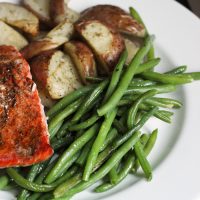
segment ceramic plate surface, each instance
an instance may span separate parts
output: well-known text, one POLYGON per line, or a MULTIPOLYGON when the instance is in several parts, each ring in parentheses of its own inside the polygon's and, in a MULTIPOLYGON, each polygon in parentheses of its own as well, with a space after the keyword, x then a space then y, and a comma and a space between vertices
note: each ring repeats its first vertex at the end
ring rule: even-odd
MULTIPOLYGON (((177 89, 179 90, 169 96, 179 99, 184 103, 184 107, 180 110, 176 110, 172 124, 166 124, 156 119, 151 119, 145 127, 145 129, 150 131, 159 127, 159 133, 158 140, 154 149, 149 158, 154 168, 153 180, 147 183, 143 178, 139 177, 128 176, 126 180, 114 189, 106 193, 100 194, 93 193, 91 188, 77 195, 73 200, 98 200, 102 199, 109 200, 129 200, 133 199, 138 200, 200 200, 200 137, 200 82, 196 82, 177 89)), ((143 18, 150 32, 156 35, 155 45, 157 56, 161 57, 162 61, 158 68, 158 71, 165 71, 170 69, 175 66, 188 64, 188 71, 200 71, 200 20, 185 8, 179 4, 172 0, 166 0, 164 1, 156 0, 72 0, 69 6, 78 11, 80 11, 93 5, 102 4, 113 4, 127 10, 131 6, 135 7, 139 12, 143 18)), ((14 195, 8 192, 0 192, 0 200, 15 200, 14 195)), ((11 0, 7 2, 19 2, 11 0)))

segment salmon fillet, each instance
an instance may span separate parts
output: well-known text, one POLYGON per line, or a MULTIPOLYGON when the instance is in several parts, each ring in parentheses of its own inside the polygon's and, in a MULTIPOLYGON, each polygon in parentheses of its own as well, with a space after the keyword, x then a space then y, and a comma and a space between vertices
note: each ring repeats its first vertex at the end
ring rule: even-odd
POLYGON ((28 166, 48 159, 53 153, 53 151, 49 143, 49 135, 44 111, 39 98, 35 83, 32 81, 32 77, 30 72, 30 68, 28 64, 18 51, 14 47, 8 46, 0 46, 0 168, 19 166, 28 166))

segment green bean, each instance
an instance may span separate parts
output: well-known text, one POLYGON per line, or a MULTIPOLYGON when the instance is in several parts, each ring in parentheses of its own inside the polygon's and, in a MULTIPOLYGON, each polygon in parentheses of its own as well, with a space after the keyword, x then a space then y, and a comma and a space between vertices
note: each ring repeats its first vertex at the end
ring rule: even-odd
POLYGON ((50 119, 56 114, 63 109, 78 99, 92 90, 95 86, 93 85, 88 85, 90 86, 85 86, 78 89, 72 92, 66 96, 52 107, 46 114, 46 116, 50 119))
POLYGON ((7 185, 8 187, 8 185, 10 181, 9 177, 5 175, 4 175, 0 177, 0 190, 4 189, 7 185))
MULTIPOLYGON (((35 164, 37 165, 33 165, 28 173, 27 180, 33 182, 39 171, 40 165, 42 164, 35 164)), ((18 197, 17 195, 17 200, 23 200, 27 198, 30 194, 29 191, 28 191, 24 189, 19 193, 18 197)))
MULTIPOLYGON (((178 108, 182 107, 182 103, 179 101, 174 99, 168 98, 167 98, 152 97, 147 99, 143 102, 145 103, 152 106, 156 106, 166 108, 178 108)), ((120 101, 118 105, 118 106, 122 106, 125 105, 130 104, 138 98, 138 95, 135 95, 131 96, 124 96, 120 101)))
POLYGON ((123 167, 122 168, 117 177, 114 181, 112 184, 112 182, 110 183, 104 183, 96 188, 95 191, 96 192, 104 192, 113 188, 118 185, 121 181, 125 179, 128 174, 131 170, 132 169, 135 158, 135 156, 132 151, 131 153, 129 153, 128 157, 127 157, 123 167))
POLYGON ((132 87, 136 87, 151 86, 156 85, 156 82, 147 80, 138 80, 140 81, 136 80, 133 79, 129 86, 132 87))
POLYGON ((94 168, 95 171, 106 159, 107 157, 121 145, 131 137, 134 133, 142 128, 144 124, 148 121, 150 117, 154 115, 155 111, 156 113, 158 109, 159 108, 155 107, 148 112, 143 115, 141 119, 136 125, 135 127, 134 127, 123 135, 116 138, 110 146, 109 146, 103 151, 99 154, 96 164, 94 168))
POLYGON ((146 145, 146 144, 149 139, 149 135, 145 134, 142 134, 140 138, 140 141, 142 145, 146 145))
POLYGON ((64 182, 57 187, 54 191, 53 193, 56 198, 62 196, 62 194, 66 193, 68 191, 82 181, 81 179, 82 175, 82 172, 79 172, 77 173, 71 178, 65 182, 64 182))
POLYGON ((115 118, 117 113, 117 109, 115 109, 109 113, 105 115, 105 119, 101 126, 101 127, 97 136, 94 142, 90 152, 88 156, 86 164, 83 175, 83 180, 87 181, 89 178, 96 161, 98 155, 101 147, 103 144, 112 125, 113 121, 115 118))
POLYGON ((57 160, 56 158, 55 160, 51 162, 52 159, 50 159, 46 161, 47 167, 41 172, 37 178, 36 177, 35 183, 40 184, 42 184, 45 178, 50 171, 53 167, 55 164, 57 160))
POLYGON ((52 183, 55 179, 56 174, 58 173, 62 174, 63 170, 64 172, 63 166, 66 163, 87 143, 96 133, 99 127, 100 126, 96 123, 82 135, 71 144, 64 152, 60 157, 58 161, 48 175, 45 180, 46 183, 52 183))
POLYGON ((181 66, 179 67, 178 67, 167 72, 164 74, 182 74, 187 70, 187 66, 181 66))
POLYGON ((150 37, 147 37, 145 40, 144 46, 139 50, 131 62, 131 63, 124 73, 119 82, 117 87, 110 98, 108 100, 105 104, 100 107, 97 111, 100 117, 104 115, 111 110, 117 105, 124 93, 127 89, 136 71, 136 70, 144 57, 146 55, 150 48, 153 39, 150 35, 150 37))
MULTIPOLYGON (((171 119, 170 118, 173 114, 172 112, 164 110, 158 110, 158 111, 154 113, 154 116, 159 119, 165 122, 170 123, 171 123, 171 119)), ((146 104, 142 103, 141 105, 140 103, 139 110, 140 108, 143 112, 144 111, 148 112, 152 107, 147 106, 146 104)))
MULTIPOLYGON (((114 128, 112 128, 109 132, 107 137, 100 149, 100 151, 103 151, 113 140, 118 134, 116 129, 114 128)), ((89 148, 90 145, 86 145, 83 149, 82 154, 84 154, 79 156, 81 157, 77 160, 77 164, 78 164, 82 165, 79 163, 79 159, 82 164, 82 160, 86 159, 85 157, 87 153, 85 153, 90 150, 90 146, 89 148), (86 152, 84 152, 85 150, 86 152), (87 148, 87 151, 86 150, 87 148)), ((90 141, 91 143, 93 142, 91 141, 90 141)))
MULTIPOLYGON (((144 148, 144 147, 147 143, 149 140, 150 136, 146 134, 142 134, 140 138, 140 141, 143 148, 144 148)), ((131 172, 134 173, 138 170, 137 169, 136 166, 135 168, 137 161, 139 165, 139 161, 135 158, 135 154, 134 156, 134 166, 132 166, 131 172)))
POLYGON ((91 149, 94 142, 94 139, 93 139, 87 143, 82 150, 80 155, 78 159, 76 160, 76 164, 81 165, 79 166, 84 166, 85 163, 87 159, 89 153, 91 149))
POLYGON ((183 104, 179 101, 174 99, 168 98, 162 98, 156 97, 152 97, 151 100, 154 100, 161 103, 166 104, 172 105, 172 108, 178 108, 182 107, 183 104))
MULTIPOLYGON (((155 58, 151 59, 147 61, 144 63, 140 64, 135 73, 135 74, 139 74, 143 72, 153 68, 157 65, 158 65, 161 59, 159 58, 155 58)), ((86 77, 87 80, 93 82, 98 83, 104 80, 105 80, 105 78, 99 77, 86 77)))
POLYGON ((103 81, 104 80, 106 79, 103 77, 92 77, 88 76, 87 75, 86 80, 93 83, 99 83, 103 81))
MULTIPOLYGON (((157 65, 158 65, 161 59, 159 58, 155 58, 151 59, 147 61, 144 63, 140 64, 140 65, 137 69, 135 73, 135 74, 139 74, 143 72, 153 68, 157 65)), ((105 78, 95 77, 86 77, 86 79, 92 82, 100 82, 104 80, 105 80, 105 78)), ((124 54, 123 56, 125 56, 124 54)), ((120 61, 119 62, 120 64, 120 61)))
POLYGON ((42 193, 34 193, 28 197, 27 200, 37 200, 44 194, 42 193))
POLYGON ((169 117, 173 116, 175 114, 173 112, 166 110, 160 110, 158 111, 165 115, 169 117))
MULTIPOLYGON (((47 175, 54 165, 56 161, 55 159, 54 161, 50 163, 51 159, 50 159, 44 162, 44 166, 47 166, 39 175, 34 182, 38 184, 42 184, 43 182, 43 181, 47 175)), ((36 200, 43 194, 41 193, 37 193, 39 192, 35 193, 34 193, 27 198, 27 200, 36 200)))
POLYGON ((62 121, 58 122, 58 124, 54 127, 51 129, 51 133, 49 130, 50 137, 51 138, 49 139, 54 138, 58 131, 61 127, 64 121, 65 120, 60 120, 62 121))
POLYGON ((61 127, 58 131, 56 135, 58 139, 59 138, 60 138, 67 134, 67 132, 68 128, 74 123, 71 123, 71 121, 66 121, 61 127))
POLYGON ((200 72, 192 72, 190 73, 186 73, 183 75, 188 75, 192 77, 194 81, 195 80, 200 80, 200 72))
POLYGON ((147 29, 141 17, 137 11, 132 7, 130 7, 129 10, 131 15, 136 21, 140 23, 144 26, 146 31, 147 31, 147 29))
MULTIPOLYGON (((171 121, 170 117, 173 113, 168 111, 162 110, 158 110, 155 114, 154 112, 154 116, 159 119, 165 122, 170 123, 171 123, 171 121)), ((142 111, 149 111, 152 107, 153 106, 149 106, 145 103, 146 104, 142 103, 139 106, 139 110, 142 111)), ((133 101, 132 100, 124 99, 125 100, 121 100, 118 105, 119 106, 129 105, 132 104, 133 101)), ((115 128, 116 126, 119 130, 120 127, 118 125, 117 127, 115 123, 114 122, 115 128)))
POLYGON ((79 99, 67 106, 63 111, 59 113, 50 121, 49 126, 49 132, 51 132, 59 123, 61 121, 76 111, 81 104, 82 103, 82 99, 80 97, 79 99))
POLYGON ((117 163, 110 171, 108 174, 109 176, 110 183, 112 184, 116 183, 117 178, 118 180, 118 175, 117 170, 119 166, 119 163, 117 163))
POLYGON ((74 166, 73 166, 64 174, 57 180, 50 185, 54 185, 56 187, 63 183, 64 182, 69 178, 75 174, 77 172, 78 168, 75 164, 74 166))
POLYGON ((151 80, 166 84, 171 84, 175 85, 180 84, 190 83, 194 80, 193 79, 191 75, 183 74, 174 75, 168 74, 163 74, 155 72, 144 72, 140 75, 142 75, 142 77, 147 78, 149 80, 151 80))
POLYGON ((149 60, 146 62, 140 65, 137 69, 135 74, 139 74, 145 71, 147 71, 153 68, 157 65, 159 64, 161 59, 159 58, 154 58, 150 60, 149 60))
POLYGON ((65 146, 65 148, 67 144, 68 146, 73 140, 73 138, 71 134, 66 135, 64 138, 62 138, 52 140, 51 145, 54 150, 55 151, 56 151, 61 148, 65 146))
MULTIPOLYGON (((62 165, 62 170, 57 172, 56 175, 55 173, 53 179, 50 179, 52 184, 52 180, 55 181, 59 178, 64 174, 65 174, 70 167, 74 164, 80 155, 80 151, 79 151, 73 155, 69 160, 62 165)), ((49 175, 47 175, 47 179, 44 181, 49 180, 48 177, 49 179, 49 175)), ((51 174, 51 171, 50 172, 51 174)))
MULTIPOLYGON (((127 99, 121 99, 118 104, 118 107, 124 106, 131 105, 133 102, 133 100, 127 99)), ((121 116, 123 114, 122 112, 121 116)), ((121 107, 123 108, 125 107, 121 107)))
POLYGON ((148 98, 150 99, 146 99, 144 102, 148 105, 152 106, 156 106, 164 108, 170 108, 168 109, 175 108, 180 108, 182 106, 181 102, 180 102, 176 100, 170 99, 169 101, 169 99, 165 101, 166 100, 160 100, 157 98, 148 98))
POLYGON ((113 126, 117 129, 118 132, 122 134, 126 132, 127 130, 127 129, 119 120, 115 119, 113 122, 113 126))
MULTIPOLYGON (((76 167, 78 166, 74 166, 72 167, 62 176, 56 181, 51 184, 52 186, 56 187, 65 181, 76 173, 78 168, 76 167)), ((28 196, 28 200, 37 200, 41 195, 42 197, 42 193, 36 193, 32 194, 29 198, 28 196)), ((40 180, 39 182, 41 183, 42 181, 40 180)), ((52 169, 52 166, 51 167, 52 169)))
MULTIPOLYGON (((158 130, 159 129, 157 129, 153 131, 144 147, 144 152, 147 157, 153 148, 155 144, 157 138, 158 130)), ((136 171, 137 171, 140 165, 139 161, 137 160, 136 159, 135 165, 134 167, 136 171)))
POLYGON ((118 146, 118 147, 126 141, 127 141, 128 138, 131 137, 134 132, 139 130, 142 126, 143 128, 143 126, 152 115, 155 115, 153 114, 159 110, 157 109, 159 108, 155 107, 148 112, 143 115, 141 120, 130 130, 125 134, 120 137, 120 139, 116 140, 113 144, 113 146, 118 146))
POLYGON ((112 74, 112 75, 108 88, 104 97, 103 103, 104 102, 113 94, 113 93, 116 88, 117 85, 120 79, 121 73, 122 75, 122 70, 128 55, 128 54, 127 50, 125 50, 120 57, 120 58, 117 65, 116 66, 112 74))
POLYGON ((108 84, 108 80, 105 80, 97 86, 85 100, 82 104, 79 109, 75 114, 71 120, 72 122, 76 122, 82 117, 85 112, 89 110, 90 106, 92 103, 93 102, 98 98, 103 91, 107 85, 108 84))
POLYGON ((139 140, 135 145, 134 148, 135 153, 137 158, 138 158, 140 164, 145 174, 145 176, 149 182, 152 178, 152 169, 147 159, 146 160, 146 156, 144 152, 141 144, 139 140))
MULTIPOLYGON (((151 180, 152 178, 152 170, 150 165, 147 159, 146 158, 145 154, 143 150, 143 146, 140 141, 137 141, 134 147, 134 150, 137 157, 144 172, 147 179, 147 180, 151 180)), ((151 96, 156 94, 155 91, 148 91, 150 92, 146 93, 137 99, 136 101, 130 109, 128 116, 127 124, 129 129, 133 128, 135 125, 135 117, 140 104, 141 104, 142 101, 151 96)), ((130 170, 132 167, 131 165, 131 167, 130 170)))
POLYGON ((167 84, 163 85, 163 84, 161 85, 156 85, 141 87, 130 87, 125 91, 124 95, 134 94, 138 94, 146 92, 149 90, 153 90, 153 89, 157 90, 157 93, 167 93, 172 92, 176 90, 176 86, 174 85, 167 84))
POLYGON ((152 106, 156 106, 164 108, 169 108, 170 109, 174 107, 174 105, 173 104, 169 104, 163 103, 159 101, 154 100, 149 98, 150 99, 148 99, 143 102, 147 105, 152 106))
MULTIPOLYGON (((138 12, 132 7, 130 7, 130 13, 133 18, 144 26, 146 33, 146 35, 149 35, 147 28, 145 25, 145 24, 142 19, 138 12)), ((147 55, 148 59, 149 60, 153 59, 155 56, 153 44, 152 45, 147 55)))
POLYGON ((155 51, 153 46, 152 46, 149 51, 147 55, 148 60, 150 60, 154 58, 155 58, 155 51))
POLYGON ((83 181, 77 185, 73 188, 69 190, 66 194, 62 193, 58 194, 53 193, 55 197, 59 197, 64 195, 69 196, 71 196, 82 191, 83 190, 87 188, 97 181, 102 178, 118 163, 122 158, 135 144, 139 139, 138 133, 137 132, 131 136, 118 150, 114 153, 113 154, 109 160, 97 171, 93 174, 91 176, 89 180, 87 181, 83 181))
MULTIPOLYGON (((113 152, 120 146, 130 138, 135 132, 136 131, 138 131, 157 110, 159 108, 154 108, 149 112, 144 114, 142 118, 134 128, 122 136, 115 139, 111 145, 107 146, 107 148, 100 153, 98 157, 95 165, 93 169, 93 172, 97 170, 110 156, 112 152, 113 152)), ((81 171, 76 174, 76 175, 65 182, 59 186, 55 189, 54 194, 56 196, 60 194, 68 191, 76 185, 81 182, 82 173, 81 171)))
POLYGON ((42 195, 42 197, 37 200, 48 200, 53 198, 53 194, 50 193, 42 195))
POLYGON ((110 144, 111 144, 112 141, 113 143, 114 138, 115 140, 118 135, 118 131, 114 128, 112 128, 109 132, 106 138, 106 139, 100 149, 100 153, 101 152, 104 150, 105 150, 106 147, 110 144))
POLYGON ((128 114, 127 123, 128 128, 130 129, 135 125, 136 121, 136 115, 139 108, 139 105, 146 99, 155 95, 158 92, 155 90, 151 90, 147 92, 138 97, 137 99, 133 104, 129 110, 128 114))
POLYGON ((155 117, 165 122, 170 124, 171 123, 171 119, 170 116, 168 116, 164 114, 163 113, 163 112, 159 110, 160 111, 157 111, 154 115, 155 117))
POLYGON ((95 113, 96 114, 94 114, 88 119, 84 121, 79 124, 75 124, 69 127, 69 130, 72 131, 77 131, 83 129, 85 129, 89 127, 95 123, 100 117, 95 113))
POLYGON ((34 183, 30 181, 29 181, 23 177, 13 168, 10 168, 6 169, 7 174, 20 186, 23 188, 24 188, 31 191, 38 192, 48 192, 53 190, 55 188, 50 185, 42 185, 34 183))
MULTIPOLYGON (((155 114, 154 116, 158 115, 156 114, 165 115, 167 117, 169 117, 173 115, 173 112, 165 110, 158 110, 155 114)), ((153 106, 149 106, 143 103, 142 102, 139 106, 139 109, 142 111, 148 111, 153 108, 151 107, 153 106)))

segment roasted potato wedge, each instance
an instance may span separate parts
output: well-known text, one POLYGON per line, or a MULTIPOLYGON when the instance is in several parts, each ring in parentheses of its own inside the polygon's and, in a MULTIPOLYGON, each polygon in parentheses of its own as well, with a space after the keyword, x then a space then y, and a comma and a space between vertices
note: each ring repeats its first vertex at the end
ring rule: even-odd
POLYGON ((93 53, 92 52, 88 46, 85 43, 77 41, 71 41, 64 44, 64 51, 68 54, 69 54, 72 59, 73 62, 76 67, 81 79, 84 84, 87 84, 86 76, 96 77, 97 75, 96 65, 93 53))
POLYGON ((8 25, 2 21, 0 21, 0 28, 1 32, 0 41, 0 45, 10 45, 15 47, 19 50, 21 49, 28 44, 28 41, 18 32, 8 25))
POLYGON ((41 21, 47 24, 51 23, 50 22, 50 13, 49 15, 50 0, 23 0, 23 5, 29 10, 37 16, 40 20, 41 21))
POLYGON ((51 0, 50 5, 50 12, 51 18, 53 21, 54 25, 56 25, 60 23, 64 20, 66 19, 73 23, 79 19, 80 14, 73 10, 69 8, 68 9, 67 3, 69 3, 64 0, 51 0))
POLYGON ((65 20, 53 29, 42 39, 35 41, 32 42, 21 51, 21 52, 26 59, 29 59, 35 56, 44 51, 54 49, 60 46, 66 42, 70 39, 74 31, 73 24, 65 20))
POLYGON ((125 33, 137 36, 138 37, 144 37, 145 35, 145 27, 141 24, 139 23, 135 20, 127 13, 122 9, 118 7, 111 5, 96 5, 98 6, 94 6, 87 9, 81 13, 80 20, 98 20, 105 23, 115 29, 122 33, 125 33))
POLYGON ((126 64, 129 64, 130 63, 132 59, 135 55, 139 49, 141 45, 140 44, 139 42, 133 41, 129 39, 126 38, 124 41, 125 41, 125 45, 128 53, 128 58, 127 56, 126 64))
POLYGON ((24 32, 28 33, 32 35, 37 35, 39 28, 39 21, 37 17, 29 11, 21 6, 9 3, 0 3, 0 20, 1 20, 12 26, 18 28, 24 32))
POLYGON ((31 70, 33 74, 34 77, 40 86, 42 88, 46 90, 52 99, 59 99, 63 97, 72 91, 80 87, 81 86, 81 82, 79 78, 78 74, 69 56, 64 54, 62 51, 56 50, 52 50, 50 51, 44 52, 37 56, 32 59, 30 63, 31 70))
POLYGON ((114 68, 119 58, 125 47, 123 38, 122 38, 120 34, 107 25, 97 20, 87 20, 89 21, 84 21, 77 23, 76 22, 75 28, 78 33, 82 36, 95 53, 97 58, 101 65, 99 66, 103 67, 103 69, 99 67, 98 69, 101 74, 107 74, 113 71, 114 68))

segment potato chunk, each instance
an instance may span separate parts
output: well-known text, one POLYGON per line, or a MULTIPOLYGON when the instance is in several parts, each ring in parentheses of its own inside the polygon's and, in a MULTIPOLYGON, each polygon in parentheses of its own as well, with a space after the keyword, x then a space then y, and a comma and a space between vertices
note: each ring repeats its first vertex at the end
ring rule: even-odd
POLYGON ((21 52, 26 59, 29 59, 41 53, 41 52, 49 50, 54 49, 60 46, 66 42, 70 39, 74 31, 73 24, 69 22, 66 20, 61 23, 53 29, 43 38, 36 41, 31 42, 30 44, 23 49, 22 50, 21 52))
POLYGON ((69 93, 78 88, 81 86, 81 82, 79 78, 78 74, 69 56, 65 55, 62 51, 56 50, 52 50, 50 51, 44 52, 37 56, 33 58, 31 62, 30 61, 31 70, 38 84, 40 85, 39 88, 42 88, 46 90, 52 99, 58 99, 62 98, 69 93))
POLYGON ((39 28, 39 21, 37 17, 29 11, 21 6, 9 3, 0 3, 0 19, 10 25, 20 29, 21 30, 32 35, 37 35, 39 28))
POLYGON ((145 35, 145 27, 134 19, 126 12, 122 9, 116 6, 110 5, 98 5, 89 8, 82 12, 80 19, 81 20, 98 20, 105 23, 115 29, 122 33, 125 33, 133 35, 139 37, 144 37, 145 35))
POLYGON ((90 76, 93 77, 97 76, 96 65, 94 58, 94 56, 92 52, 87 45, 82 42, 76 41, 71 41, 64 44, 64 51, 68 53, 72 59, 77 69, 82 80, 84 84, 88 84, 87 83, 86 77, 90 76))
POLYGON ((50 0, 23 0, 23 4, 26 8, 32 12, 43 22, 48 24, 49 22, 50 24, 50 13, 49 15, 50 0))
POLYGON ((0 28, 1 32, 0 41, 0 45, 10 45, 15 47, 19 50, 21 49, 28 44, 28 41, 18 32, 8 25, 2 21, 0 21, 0 28))
POLYGON ((107 25, 97 20, 89 20, 87 21, 83 21, 76 24, 75 27, 76 31, 82 36, 95 53, 98 60, 103 68, 99 68, 99 71, 104 74, 112 72, 115 66, 119 59, 120 55, 123 51, 125 47, 123 38, 122 38, 120 34, 107 25))

